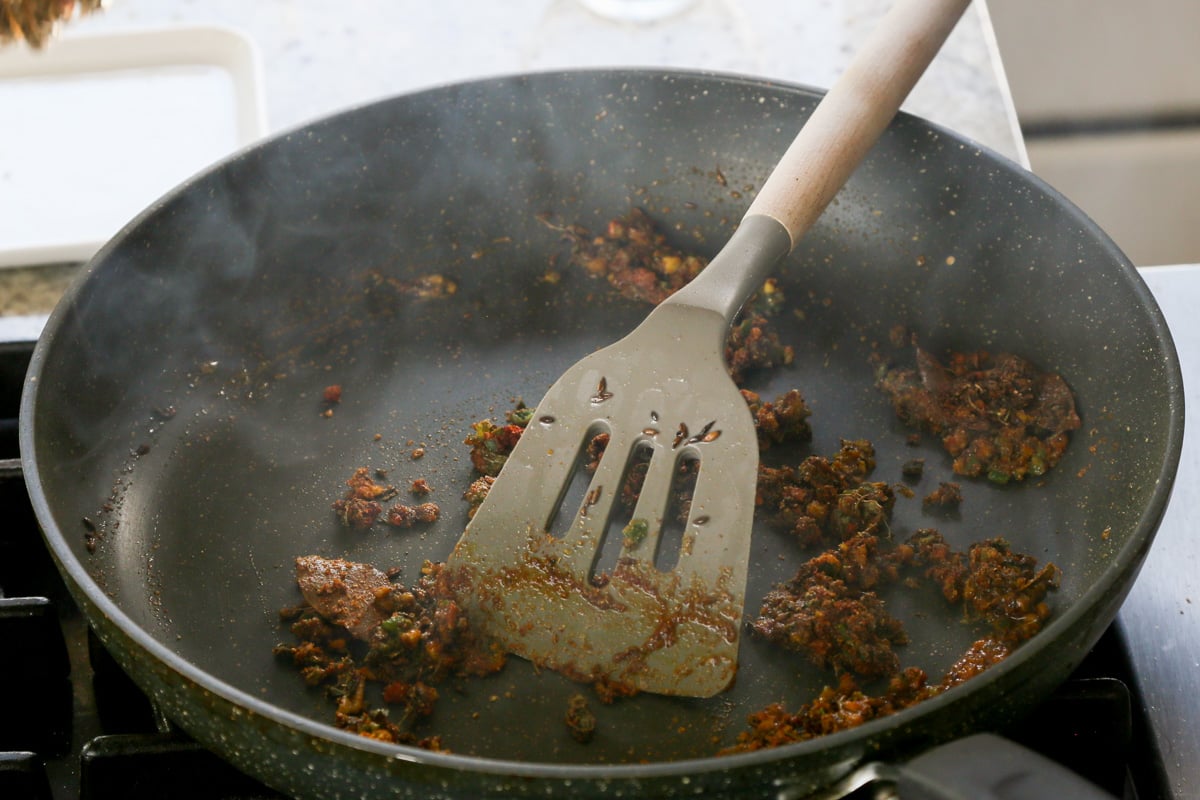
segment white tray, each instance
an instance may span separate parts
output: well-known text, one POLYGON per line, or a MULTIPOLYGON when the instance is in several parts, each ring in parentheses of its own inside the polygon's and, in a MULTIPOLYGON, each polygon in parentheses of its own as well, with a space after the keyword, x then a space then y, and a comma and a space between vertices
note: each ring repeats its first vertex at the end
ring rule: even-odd
POLYGON ((0 267, 85 260, 134 216, 172 187, 207 166, 263 136, 267 129, 261 93, 261 61, 254 45, 236 30, 214 27, 184 27, 60 38, 38 52, 22 46, 0 49, 0 267))

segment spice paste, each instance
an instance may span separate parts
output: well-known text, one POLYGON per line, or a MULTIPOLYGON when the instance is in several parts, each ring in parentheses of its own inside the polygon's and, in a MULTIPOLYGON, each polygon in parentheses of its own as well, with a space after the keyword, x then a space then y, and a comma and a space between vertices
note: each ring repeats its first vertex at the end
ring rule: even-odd
MULTIPOLYGON (((1060 570, 1015 550, 999 535, 956 549, 934 528, 921 528, 905 539, 893 538, 892 515, 897 502, 896 485, 873 479, 877 459, 871 441, 847 439, 832 456, 810 455, 795 464, 759 465, 755 517, 785 533, 801 552, 812 553, 791 578, 769 589, 748 627, 753 635, 829 673, 830 683, 814 698, 793 711, 774 703, 754 712, 728 753, 777 746, 853 727, 934 697, 999 662, 1039 630, 1052 613, 1047 597, 1058 585, 1060 570), (884 590, 913 590, 930 586, 980 636, 935 683, 921 668, 901 664, 907 632, 884 601, 884 590)), ((434 749, 447 749, 439 736, 418 734, 436 708, 440 687, 447 679, 486 675, 503 668, 506 655, 474 630, 456 598, 462 592, 499 590, 450 584, 438 563, 426 562, 416 583, 407 587, 369 565, 309 555, 296 561, 296 581, 305 603, 282 613, 297 643, 276 646, 276 654, 296 667, 307 685, 324 689, 335 701, 335 724, 365 736, 434 749)), ((1004 483, 1042 474, 1058 463, 1079 421, 1070 390, 1061 376, 1040 372, 1018 356, 951 352, 945 364, 916 347, 916 369, 877 365, 876 384, 890 397, 900 420, 940 437, 958 474, 1004 483)), ((595 235, 576 225, 550 225, 571 244, 570 263, 631 301, 659 303, 704 269, 705 260, 672 248, 647 215, 636 209, 595 235)), ((798 389, 767 400, 743 385, 749 374, 790 364, 793 352, 772 329, 771 317, 787 304, 777 284, 769 280, 744 309, 727 339, 726 358, 754 420, 760 451, 812 440, 811 409, 798 389)), ((463 494, 470 515, 480 506, 534 413, 519 402, 499 423, 486 418, 471 425, 464 440, 475 475, 463 494)), ((348 491, 333 504, 338 521, 351 528, 368 528, 381 518, 397 527, 438 518, 434 504, 384 506, 399 493, 362 467, 347 481, 348 491)), ((563 718, 570 736, 582 745, 595 737, 597 722, 584 694, 572 696, 563 718)), ((535 546, 520 569, 537 572, 548 591, 594 592, 609 576, 597 572, 593 586, 561 583, 561 571, 538 559, 535 546)), ((631 690, 612 676, 567 675, 588 684, 602 703, 617 702, 631 690)), ((699 462, 682 460, 670 512, 686 520, 690 483, 699 462)), ((922 503, 934 509, 957 509, 964 503, 958 483, 942 482, 922 503)), ((620 488, 620 505, 633 510, 647 466, 633 461, 620 488)), ((585 470, 595 470, 609 438, 601 433, 586 443, 585 470)), ((927 470, 923 459, 909 459, 899 477, 918 481, 927 470)), ((621 534, 633 543, 644 535, 644 521, 632 520, 621 534)), ((673 624, 662 625, 663 643, 669 643, 673 624)), ((426 495, 429 485, 413 483, 413 494, 426 495)))

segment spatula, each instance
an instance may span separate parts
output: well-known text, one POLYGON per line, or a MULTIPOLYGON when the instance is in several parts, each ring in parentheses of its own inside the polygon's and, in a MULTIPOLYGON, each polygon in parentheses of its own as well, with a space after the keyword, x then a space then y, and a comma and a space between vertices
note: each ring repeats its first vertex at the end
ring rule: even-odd
POLYGON ((730 323, 742 304, 793 249, 880 136, 965 9, 970 0, 898 0, 812 114, 750 206, 734 235, 694 281, 664 301, 627 337, 575 363, 543 396, 520 440, 448 560, 446 572, 473 622, 510 652, 578 679, 606 683, 614 689, 707 698, 727 688, 735 677, 750 549, 758 458, 755 428, 746 403, 728 374, 723 354, 730 323), (669 501, 685 463, 692 471, 699 464, 677 553, 659 553, 669 501), (609 524, 635 454, 651 453, 629 525, 609 524), (610 437, 580 502, 562 507, 587 445, 598 432, 610 437), (621 546, 614 565, 601 570, 596 563, 607 538, 606 553, 621 546))

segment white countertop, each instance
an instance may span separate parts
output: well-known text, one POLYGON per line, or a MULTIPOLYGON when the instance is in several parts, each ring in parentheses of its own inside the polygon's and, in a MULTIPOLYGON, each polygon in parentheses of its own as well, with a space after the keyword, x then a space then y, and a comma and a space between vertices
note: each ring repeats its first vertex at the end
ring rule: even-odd
MULTIPOLYGON (((259 47, 264 66, 267 117, 273 130, 285 129, 347 107, 412 90, 488 75, 587 66, 670 66, 738 73, 827 87, 844 67, 856 45, 890 6, 890 0, 694 0, 684 12, 648 24, 613 22, 589 12, 575 0, 467 0, 449 3, 386 3, 352 0, 335 3, 303 0, 114 0, 104 12, 75 21, 64 29, 64 37, 134 28, 188 25, 226 25, 242 31, 259 47)), ((1023 164, 1024 153, 984 0, 976 0, 904 108, 955 130, 1023 164)))
POLYGON ((1162 756, 1168 784, 1174 798, 1200 798, 1200 735, 1196 726, 1198 710, 1196 691, 1200 683, 1200 541, 1195 534, 1200 528, 1200 433, 1195 422, 1200 416, 1197 392, 1200 388, 1200 319, 1194 311, 1200 302, 1200 264, 1145 268, 1140 271, 1157 300, 1173 335, 1181 363, 1185 397, 1185 433, 1181 459, 1172 495, 1154 543, 1139 576, 1117 618, 1129 648, 1137 688, 1150 718, 1151 735, 1162 756))

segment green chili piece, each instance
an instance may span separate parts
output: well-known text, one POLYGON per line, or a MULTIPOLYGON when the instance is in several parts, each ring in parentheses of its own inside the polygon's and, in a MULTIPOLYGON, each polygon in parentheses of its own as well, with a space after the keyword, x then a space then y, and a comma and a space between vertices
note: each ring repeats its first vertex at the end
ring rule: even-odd
POLYGON ((533 417, 534 409, 523 405, 506 413, 506 420, 511 424, 526 427, 533 417))
POLYGON ((632 549, 638 547, 645 538, 648 532, 649 525, 647 520, 643 518, 634 518, 622 529, 622 534, 624 541, 626 547, 632 549))

